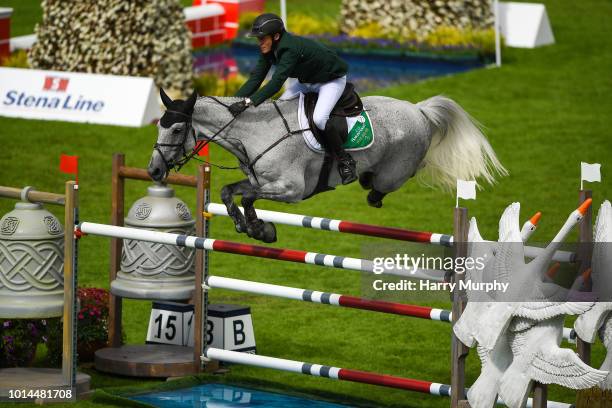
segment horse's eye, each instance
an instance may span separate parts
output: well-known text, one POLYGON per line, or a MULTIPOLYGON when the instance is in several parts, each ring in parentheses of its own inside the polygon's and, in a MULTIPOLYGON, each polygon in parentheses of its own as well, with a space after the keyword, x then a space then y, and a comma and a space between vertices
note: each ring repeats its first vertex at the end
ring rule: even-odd
POLYGON ((172 133, 176 135, 180 133, 182 129, 180 128, 175 128, 172 133))

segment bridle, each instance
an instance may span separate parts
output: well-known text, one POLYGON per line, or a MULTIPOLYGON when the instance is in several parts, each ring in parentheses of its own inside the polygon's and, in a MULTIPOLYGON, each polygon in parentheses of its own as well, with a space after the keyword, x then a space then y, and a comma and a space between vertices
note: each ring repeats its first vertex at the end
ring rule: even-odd
MULTIPOLYGON (((196 143, 198 142, 195 131, 192 125, 192 116, 176 110, 166 110, 167 113, 172 113, 187 118, 181 140, 177 143, 155 143, 154 149, 161 157, 168 171, 169 171, 175 167, 177 172, 195 156, 207 145, 211 142, 232 123, 236 120, 236 117, 233 118, 203 143, 196 143), (183 156, 178 160, 167 160, 160 147, 168 147, 172 148, 181 147, 183 156), (190 152, 186 151, 185 146, 189 133, 193 137, 194 143, 194 149, 190 152)), ((229 109, 229 105, 225 104, 213 96, 205 96, 220 104, 229 109)))

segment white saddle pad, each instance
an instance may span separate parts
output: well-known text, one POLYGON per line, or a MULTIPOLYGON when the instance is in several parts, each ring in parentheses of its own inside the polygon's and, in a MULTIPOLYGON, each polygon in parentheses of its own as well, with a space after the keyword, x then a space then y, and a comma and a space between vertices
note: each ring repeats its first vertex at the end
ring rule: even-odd
MULTIPOLYGON (((324 149, 316 139, 312 131, 308 130, 310 126, 309 125, 304 106, 305 95, 301 93, 299 94, 298 117, 299 128, 304 130, 302 133, 306 145, 312 150, 318 153, 324 153, 324 149)), ((350 131, 358 120, 363 120, 360 116, 346 117, 347 125, 347 129, 350 131)), ((368 144, 370 145, 361 148, 351 149, 347 149, 350 151, 362 150, 368 148, 372 143, 368 144)))

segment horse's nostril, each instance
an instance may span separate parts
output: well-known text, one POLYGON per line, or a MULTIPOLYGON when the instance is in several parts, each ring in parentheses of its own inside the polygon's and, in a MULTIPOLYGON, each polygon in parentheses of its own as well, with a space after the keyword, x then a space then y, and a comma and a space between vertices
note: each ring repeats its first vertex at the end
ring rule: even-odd
POLYGON ((150 176, 152 179, 157 181, 161 177, 162 173, 161 169, 159 167, 155 167, 153 168, 149 168, 148 172, 150 176))

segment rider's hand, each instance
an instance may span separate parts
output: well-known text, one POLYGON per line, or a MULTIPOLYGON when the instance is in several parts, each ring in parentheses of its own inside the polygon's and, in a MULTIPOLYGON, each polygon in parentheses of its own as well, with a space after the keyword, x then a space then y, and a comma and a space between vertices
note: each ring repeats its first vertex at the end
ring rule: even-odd
POLYGON ((249 98, 246 99, 235 103, 229 106, 229 110, 235 118, 237 116, 245 110, 246 110, 249 105, 250 107, 251 102, 249 98))

